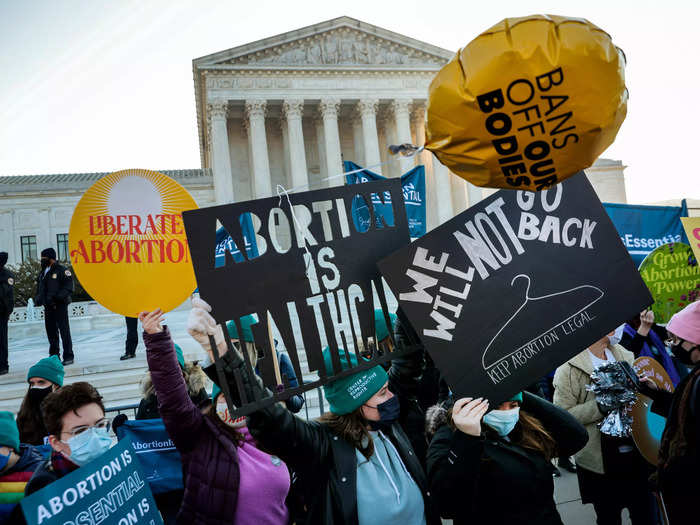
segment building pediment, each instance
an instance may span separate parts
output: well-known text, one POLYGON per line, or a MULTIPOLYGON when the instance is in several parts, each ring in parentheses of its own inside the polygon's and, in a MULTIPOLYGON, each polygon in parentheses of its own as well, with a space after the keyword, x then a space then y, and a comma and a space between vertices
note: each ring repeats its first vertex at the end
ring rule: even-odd
POLYGON ((195 69, 298 69, 330 68, 410 69, 439 69, 452 57, 453 52, 346 17, 333 20, 259 41, 194 60, 195 69))

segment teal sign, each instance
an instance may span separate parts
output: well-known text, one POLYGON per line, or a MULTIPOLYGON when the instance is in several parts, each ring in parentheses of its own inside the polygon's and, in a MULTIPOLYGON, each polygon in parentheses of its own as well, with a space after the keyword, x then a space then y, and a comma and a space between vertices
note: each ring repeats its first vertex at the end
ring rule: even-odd
POLYGON ((111 525, 162 525, 163 523, 140 464, 135 456, 130 440, 126 438, 97 459, 69 474, 31 495, 21 500, 21 506, 28 525, 79 525, 90 524, 111 525))

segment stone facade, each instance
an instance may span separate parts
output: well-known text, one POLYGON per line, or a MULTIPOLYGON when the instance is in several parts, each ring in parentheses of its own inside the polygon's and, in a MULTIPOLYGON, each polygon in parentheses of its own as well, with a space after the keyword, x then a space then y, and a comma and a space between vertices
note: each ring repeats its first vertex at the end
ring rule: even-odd
MULTIPOLYGON (((59 236, 66 235, 66 241, 73 211, 82 195, 94 182, 108 173, 83 173, 79 174, 65 174, 17 176, 0 176, 0 251, 8 251, 8 264, 14 264, 22 261, 22 243, 23 237, 25 242, 25 257, 27 250, 26 245, 28 240, 33 240, 36 254, 45 248, 51 246, 61 253, 62 249, 59 244, 59 236)), ((184 186, 189 191, 200 206, 207 206, 215 203, 211 171, 207 169, 161 171, 184 186)))
MULTIPOLYGON (((277 195, 278 186, 299 191, 343 184, 342 160, 350 160, 390 177, 398 177, 419 162, 426 166, 428 230, 434 228, 493 191, 479 188, 451 174, 429 151, 414 158, 390 157, 387 145, 409 142, 421 145, 425 132, 425 116, 428 87, 434 75, 455 53, 346 17, 342 17, 193 60, 194 87, 202 170, 163 171, 185 186, 201 206, 277 195)), ((0 177, 0 250, 8 250, 10 264, 21 261, 23 252, 28 253, 52 246, 61 251, 61 242, 65 243, 73 210, 84 191, 104 173, 0 177)), ((626 202, 622 162, 600 159, 587 172, 602 201, 626 202)))

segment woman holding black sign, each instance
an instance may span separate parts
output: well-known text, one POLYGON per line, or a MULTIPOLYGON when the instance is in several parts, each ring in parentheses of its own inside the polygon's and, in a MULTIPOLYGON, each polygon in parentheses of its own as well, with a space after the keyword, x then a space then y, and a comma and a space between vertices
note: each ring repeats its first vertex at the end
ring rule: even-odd
POLYGON ((562 521, 557 511, 553 496, 552 458, 571 455, 585 445, 587 438, 585 429, 570 415, 543 399, 524 391, 490 411, 488 400, 467 398, 458 399, 452 407, 437 405, 429 409, 426 426, 427 434, 432 437, 427 459, 430 487, 443 518, 453 518, 455 525, 466 524, 512 525, 519 523, 531 523, 539 525, 561 525, 562 521))
MULTIPOLYGON (((224 400, 213 394, 213 407, 203 412, 190 398, 168 328, 162 325, 163 315, 160 310, 138 315, 144 327, 144 339, 151 379, 157 395, 159 410, 167 431, 182 456, 184 495, 178 516, 178 523, 207 523, 242 525, 286 525, 290 521, 286 501, 290 485, 290 476, 285 464, 276 457, 261 451, 245 427, 245 421, 235 420, 229 417, 224 400)), ((254 351, 250 357, 255 360, 254 351)))
MULTIPOLYGON (((421 370, 420 353, 394 360, 387 374, 380 365, 334 380, 323 387, 331 412, 316 422, 308 422, 295 416, 278 403, 259 410, 248 416, 248 426, 253 436, 267 450, 277 455, 290 466, 301 481, 307 523, 330 525, 392 523, 407 525, 440 524, 439 518, 432 509, 423 469, 401 424, 403 399, 417 383, 421 370)), ((211 355, 208 335, 214 335, 229 387, 236 392, 235 371, 239 371, 248 400, 272 396, 257 376, 249 370, 238 350, 229 352, 221 330, 209 313, 209 305, 199 300, 190 315, 189 332, 211 355)), ((342 369, 357 365, 357 357, 349 351, 349 359, 341 352, 342 369)), ((332 373, 330 349, 323 351, 326 368, 332 373)), ((213 364, 204 371, 215 375, 213 364)))

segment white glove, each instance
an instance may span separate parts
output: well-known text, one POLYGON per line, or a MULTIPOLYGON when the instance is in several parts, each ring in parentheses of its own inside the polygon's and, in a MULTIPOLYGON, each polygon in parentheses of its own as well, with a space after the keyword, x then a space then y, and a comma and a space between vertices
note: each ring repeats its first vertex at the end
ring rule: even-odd
POLYGON ((212 362, 214 362, 209 336, 214 336, 214 337, 220 357, 227 351, 227 347, 221 327, 210 314, 211 310, 211 306, 203 300, 195 297, 192 301, 192 308, 188 317, 187 328, 188 333, 197 341, 208 354, 212 362))

